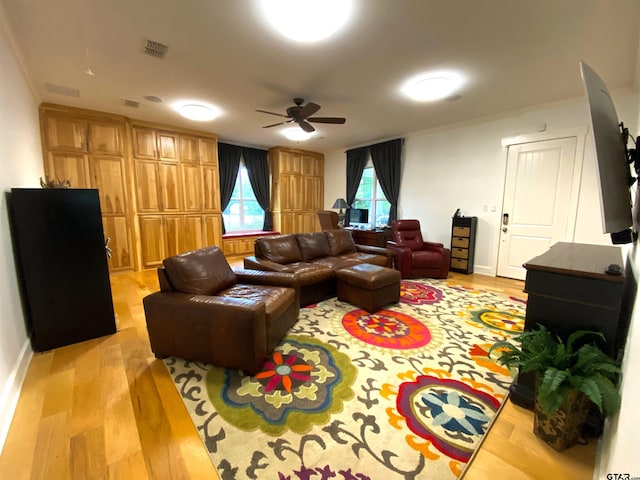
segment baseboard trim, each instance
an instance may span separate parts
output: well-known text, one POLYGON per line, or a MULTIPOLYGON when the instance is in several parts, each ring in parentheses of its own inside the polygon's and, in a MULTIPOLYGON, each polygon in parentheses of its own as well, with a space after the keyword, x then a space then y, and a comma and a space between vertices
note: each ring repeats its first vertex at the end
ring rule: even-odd
POLYGON ((23 383, 33 354, 29 340, 27 337, 13 369, 6 382, 4 390, 0 398, 0 455, 2 452, 18 401, 23 383))
POLYGON ((474 265, 474 273, 495 277, 496 275, 496 269, 494 268, 488 267, 486 266, 474 265))

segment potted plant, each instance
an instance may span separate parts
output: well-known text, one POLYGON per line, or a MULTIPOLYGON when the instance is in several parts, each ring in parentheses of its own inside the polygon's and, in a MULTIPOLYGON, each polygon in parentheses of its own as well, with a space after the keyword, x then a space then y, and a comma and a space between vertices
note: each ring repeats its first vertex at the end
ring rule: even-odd
POLYGON ((620 395, 613 382, 620 372, 617 363, 593 343, 598 338, 604 340, 603 333, 584 330, 573 332, 565 342, 558 336, 548 331, 544 326, 540 325, 538 329, 524 332, 515 338, 517 345, 508 341, 497 342, 490 348, 489 357, 494 350, 499 352, 498 363, 511 368, 519 367, 521 373, 532 372, 536 373, 536 388, 534 410, 534 433, 558 451, 563 450, 577 443, 592 403, 596 405, 601 414, 608 416, 617 412, 620 404, 620 395))

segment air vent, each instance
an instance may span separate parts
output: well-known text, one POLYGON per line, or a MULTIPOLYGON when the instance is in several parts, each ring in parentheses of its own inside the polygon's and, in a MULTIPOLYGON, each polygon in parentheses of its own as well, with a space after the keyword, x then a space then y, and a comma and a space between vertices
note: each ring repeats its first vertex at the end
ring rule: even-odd
POLYGON ((147 39, 144 48, 144 53, 147 55, 159 58, 164 58, 169 47, 165 45, 158 42, 152 41, 147 39))
POLYGON ((79 90, 74 88, 56 85, 45 83, 46 90, 50 93, 73 97, 79 97, 79 90))
POLYGON ((135 108, 139 108, 140 104, 141 103, 133 100, 124 99, 126 100, 123 100, 123 104, 128 107, 135 108))

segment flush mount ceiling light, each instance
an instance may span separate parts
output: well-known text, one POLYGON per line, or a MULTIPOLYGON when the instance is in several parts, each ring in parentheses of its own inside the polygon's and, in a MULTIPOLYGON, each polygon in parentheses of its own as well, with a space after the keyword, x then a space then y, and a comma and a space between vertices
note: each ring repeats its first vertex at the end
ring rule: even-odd
POLYGON ((281 130, 281 132, 284 136, 290 140, 299 141, 304 141, 309 139, 317 132, 304 132, 301 128, 297 127, 292 127, 281 130))
POLYGON ((176 110, 185 118, 196 121, 210 121, 218 117, 221 113, 219 109, 215 106, 198 102, 181 102, 175 106, 176 110))
POLYGON ((350 17, 353 9, 353 0, 261 0, 262 12, 275 29, 291 40, 302 42, 314 42, 322 40, 337 32, 346 24, 350 17))
POLYGON ((455 93, 464 83, 464 78, 459 74, 455 72, 443 71, 437 72, 430 72, 419 75, 406 82, 402 88, 402 92, 413 100, 420 101, 431 101, 449 97, 455 93))

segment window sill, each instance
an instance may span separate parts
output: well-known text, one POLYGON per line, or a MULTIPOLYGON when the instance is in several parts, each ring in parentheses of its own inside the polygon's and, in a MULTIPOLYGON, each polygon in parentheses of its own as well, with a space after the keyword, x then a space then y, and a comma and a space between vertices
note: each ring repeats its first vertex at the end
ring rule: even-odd
POLYGON ((254 237, 270 235, 277 235, 280 233, 276 231, 245 231, 241 232, 231 232, 223 234, 222 239, 230 239, 244 237, 254 237))

